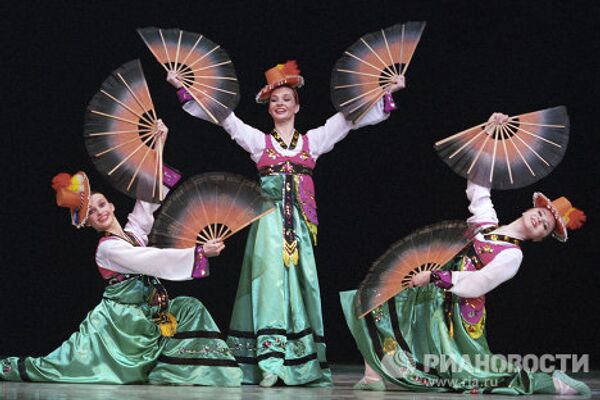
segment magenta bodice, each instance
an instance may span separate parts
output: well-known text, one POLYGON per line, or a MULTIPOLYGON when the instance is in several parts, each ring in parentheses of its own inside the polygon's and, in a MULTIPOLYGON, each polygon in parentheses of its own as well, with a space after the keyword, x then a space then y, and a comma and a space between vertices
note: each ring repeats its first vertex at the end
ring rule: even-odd
MULTIPOLYGON (((470 252, 471 257, 465 257, 465 261, 463 271, 475 271, 485 267, 489 263, 501 252, 508 249, 519 248, 519 246, 510 242, 501 240, 483 241, 485 240, 473 239, 472 248, 470 252)), ((461 298, 459 303, 462 318, 468 323, 472 325, 479 323, 482 319, 484 314, 485 295, 477 298, 461 298)), ((496 236, 494 235, 486 235, 486 239, 489 236, 496 236)))
POLYGON ((297 179, 296 198, 300 210, 308 222, 318 226, 317 210, 314 185, 312 177, 312 172, 316 165, 316 160, 310 155, 309 139, 306 135, 302 136, 302 149, 296 154, 292 156, 287 156, 283 155, 276 150, 273 144, 273 136, 269 134, 265 134, 265 148, 257 164, 257 167, 262 176, 267 175, 281 174, 292 175, 297 179))

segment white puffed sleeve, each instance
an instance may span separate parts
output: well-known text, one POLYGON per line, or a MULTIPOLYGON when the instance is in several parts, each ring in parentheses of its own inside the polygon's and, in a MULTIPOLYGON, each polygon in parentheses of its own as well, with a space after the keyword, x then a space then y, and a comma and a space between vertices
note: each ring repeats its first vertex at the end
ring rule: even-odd
MULTIPOLYGON (((265 147, 265 134, 259 130, 251 126, 246 124, 242 121, 232 112, 221 122, 221 125, 231 137, 234 141, 250 154, 252 159, 256 162, 259 160, 265 147)), ((203 110, 195 101, 191 100, 184 103, 182 107, 189 114, 197 118, 212 122, 203 110)))
POLYGON ((472 224, 491 224, 496 225, 498 224, 498 220, 491 198, 490 188, 479 185, 471 181, 468 181, 466 192, 467 196, 470 201, 469 210, 471 212, 472 216, 467 219, 467 223, 472 224))
POLYGON ((323 126, 309 130, 306 134, 309 139, 311 152, 314 159, 332 150, 335 144, 345 138, 351 130, 357 129, 367 125, 374 125, 388 118, 390 114, 383 112, 383 100, 380 100, 356 125, 346 119, 342 113, 338 113, 328 119, 323 126))
POLYGON ((204 120, 208 122, 214 123, 213 119, 198 105, 195 100, 190 100, 185 102, 182 106, 183 110, 189 114, 197 118, 204 120))
POLYGON ((490 262, 481 269, 476 271, 452 271, 452 287, 448 290, 460 297, 469 298, 474 298, 479 297, 491 291, 499 285, 515 276, 519 268, 523 258, 521 250, 516 248, 510 248, 502 251, 490 262))
POLYGON ((265 148, 265 134, 261 131, 245 123, 232 112, 225 120, 223 120, 221 125, 234 141, 250 154, 253 161, 258 162, 265 148))
POLYGON ((123 230, 133 233, 140 243, 146 246, 148 242, 148 236, 152 228, 154 221, 154 217, 153 213, 159 208, 160 204, 155 204, 137 200, 132 211, 128 216, 128 221, 123 230))
POLYGON ((100 267, 121 273, 149 275, 168 280, 179 281, 192 279, 192 272, 195 259, 195 248, 181 249, 162 249, 150 247, 136 247, 121 239, 116 238, 102 241, 99 245, 96 254, 96 263, 100 267))

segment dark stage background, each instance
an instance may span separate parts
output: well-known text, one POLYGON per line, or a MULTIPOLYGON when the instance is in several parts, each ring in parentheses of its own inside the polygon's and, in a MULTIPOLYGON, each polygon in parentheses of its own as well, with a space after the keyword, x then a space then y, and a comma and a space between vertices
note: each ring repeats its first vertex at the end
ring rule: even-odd
MULTIPOLYGON (((396 95, 399 110, 386 122, 354 132, 320 160, 315 177, 321 224, 316 252, 330 360, 334 362, 359 362, 359 354, 343 319, 337 292, 357 287, 372 262, 394 242, 424 224, 466 217, 465 181, 449 170, 432 150, 434 141, 483 121, 494 111, 517 114, 565 104, 571 117, 571 140, 564 160, 547 178, 526 189, 493 193, 500 219, 508 223, 530 204, 533 190, 555 197, 565 194, 589 215, 587 226, 563 245, 553 240, 524 245, 525 259, 517 276, 488 295, 488 336, 492 350, 499 353, 590 354, 592 365, 599 366, 600 348, 597 344, 598 294, 599 177, 598 158, 598 38, 599 3, 592 1, 331 1, 327 2, 243 1, 40 1, 2 2, 1 66, 2 120, 1 227, 2 231, 0 297, 0 355, 44 355, 65 340, 102 296, 103 283, 93 264, 97 235, 90 230, 75 231, 68 223, 66 211, 55 206, 50 180, 59 171, 87 170, 95 188, 113 199, 123 219, 134 202, 111 188, 94 169, 83 144, 82 131, 85 106, 111 71, 128 61, 140 57, 158 112, 170 129, 164 160, 189 175, 209 171, 230 171, 256 180, 255 167, 247 155, 220 128, 190 117, 180 109, 173 89, 164 81, 165 75, 134 30, 145 26, 176 27, 202 33, 226 49, 235 63, 243 97, 235 113, 248 123, 266 130, 271 126, 265 108, 254 103, 254 95, 264 83, 263 70, 288 59, 297 59, 307 83, 300 93, 302 106, 296 126, 303 131, 319 125, 334 112, 329 95, 330 70, 344 49, 365 33, 407 20, 426 20, 428 24, 407 75, 407 88, 396 95)), ((202 300, 222 329, 226 329, 236 290, 246 231, 228 240, 224 255, 211 261, 213 275, 207 280, 168 284, 171 295, 192 295, 202 300)))

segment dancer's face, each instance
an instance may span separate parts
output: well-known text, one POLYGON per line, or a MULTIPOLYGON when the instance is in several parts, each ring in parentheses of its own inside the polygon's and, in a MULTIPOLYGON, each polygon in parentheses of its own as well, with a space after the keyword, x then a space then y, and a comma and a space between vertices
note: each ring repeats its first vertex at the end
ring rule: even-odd
POLYGON ((109 202, 103 194, 99 193, 93 193, 90 199, 90 205, 89 214, 87 222, 87 225, 93 228, 97 231, 102 232, 106 231, 112 225, 115 218, 114 212, 115 208, 113 204, 109 202))
POLYGON ((295 114, 298 112, 300 107, 296 99, 294 90, 290 87, 282 86, 272 91, 269 102, 269 107, 268 111, 274 121, 282 123, 294 118, 295 114))
POLYGON ((523 223, 529 239, 535 241, 541 240, 550 234, 554 229, 556 222, 551 212, 547 208, 539 207, 533 208, 526 211, 522 214, 523 223))

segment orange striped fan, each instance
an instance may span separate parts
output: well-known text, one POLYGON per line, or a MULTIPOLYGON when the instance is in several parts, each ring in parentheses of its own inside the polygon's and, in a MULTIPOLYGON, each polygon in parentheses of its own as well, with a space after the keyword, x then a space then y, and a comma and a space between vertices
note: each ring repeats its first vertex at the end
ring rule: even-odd
POLYGON ((114 187, 129 196, 141 200, 157 203, 164 198, 162 190, 162 154, 163 142, 156 137, 157 117, 146 81, 139 60, 133 60, 123 65, 113 72, 102 84, 101 88, 90 101, 85 115, 84 138, 87 151, 96 167, 111 183, 114 187))
POLYGON ((566 151, 569 135, 569 120, 565 106, 560 106, 549 109, 513 116, 503 123, 489 121, 453 135, 437 142, 434 146, 438 154, 447 165, 458 174, 479 184, 497 189, 515 189, 529 185, 548 175, 561 161, 566 151))
POLYGON ((373 264, 368 273, 358 288, 356 298, 356 314, 361 318, 408 287, 409 283, 414 275, 422 271, 439 270, 450 261, 469 244, 475 232, 463 221, 444 221, 417 230, 394 244, 380 257, 373 264))
POLYGON ((344 114, 347 119, 356 122, 365 115, 384 94, 386 90, 399 75, 405 75, 426 24, 425 22, 409 22, 402 24, 398 24, 376 32, 366 34, 348 48, 334 66, 331 81, 331 92, 332 100, 336 109, 344 114))
POLYGON ((262 191, 259 185, 240 176, 228 173, 214 172, 194 176, 188 179, 172 193, 164 203, 154 224, 149 240, 155 246, 165 248, 189 248, 212 239, 224 240, 255 221, 275 210, 274 203, 262 191))
POLYGON ((240 97, 239 86, 232 61, 224 49, 202 35, 177 29, 163 29, 151 27, 137 29, 137 31, 156 59, 167 72, 172 71, 176 72, 180 80, 189 93, 208 116, 209 120, 217 124, 227 117, 237 105, 240 97))

